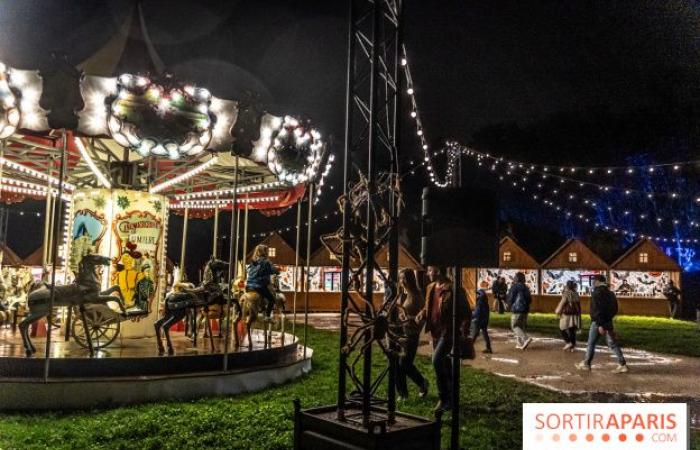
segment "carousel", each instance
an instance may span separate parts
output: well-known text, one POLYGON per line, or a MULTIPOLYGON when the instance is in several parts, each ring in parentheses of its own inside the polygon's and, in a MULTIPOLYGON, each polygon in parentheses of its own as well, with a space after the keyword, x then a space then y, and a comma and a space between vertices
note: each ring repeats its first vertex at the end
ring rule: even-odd
MULTIPOLYGON (((0 201, 11 204, 34 198, 45 201, 41 275, 25 277, 2 306, 15 319, 0 329, 0 409, 69 409, 248 391, 289 380, 310 370, 311 349, 305 347, 284 327, 284 311, 297 313, 295 297, 292 306, 270 280, 276 300, 269 308, 258 294, 245 290, 245 256, 248 252, 248 213, 254 209, 265 215, 279 215, 296 206, 299 219, 304 202, 310 217, 334 158, 319 130, 300 117, 265 112, 264 108, 234 99, 220 98, 204 86, 161 69, 156 63, 122 73, 89 73, 89 63, 75 67, 59 56, 50 68, 39 70, 18 69, 0 62, 0 201), (188 221, 213 218, 214 246, 199 283, 186 280, 188 221), (166 265, 168 220, 174 214, 183 216, 180 257, 173 274, 166 265), (219 254, 220 217, 229 210, 228 258, 219 254)), ((136 20, 126 35, 125 49, 144 21, 136 20)), ((124 64, 112 64, 113 72, 124 64)))

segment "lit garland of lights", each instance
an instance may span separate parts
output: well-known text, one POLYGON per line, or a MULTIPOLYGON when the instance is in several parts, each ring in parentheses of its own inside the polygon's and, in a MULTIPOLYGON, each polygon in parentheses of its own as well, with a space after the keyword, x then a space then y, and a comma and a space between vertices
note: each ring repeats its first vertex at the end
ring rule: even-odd
MULTIPOLYGON (((566 167, 546 165, 539 165, 509 161, 498 157, 469 148, 462 147, 462 154, 475 158, 480 165, 486 160, 493 170, 500 165, 507 165, 509 175, 513 172, 522 172, 525 176, 533 174, 540 176, 543 180, 549 178, 557 180, 560 185, 573 185, 579 188, 592 187, 605 192, 618 191, 627 196, 634 195, 642 195, 648 199, 661 198, 679 199, 684 196, 675 192, 658 192, 648 191, 587 181, 565 175, 565 173, 574 174, 579 173, 594 175, 598 169, 599 173, 613 174, 614 168, 596 168, 566 167)), ((696 162, 684 162, 668 163, 657 165, 639 166, 626 168, 625 172, 629 175, 641 171, 649 173, 657 173, 659 168, 664 167, 672 168, 674 172, 678 171, 685 165, 692 165, 696 162)))
POLYGON ((212 139, 213 127, 217 119, 210 109, 212 95, 207 89, 188 85, 181 87, 164 87, 143 76, 124 74, 118 77, 117 82, 116 96, 109 98, 110 104, 107 114, 107 124, 110 135, 118 144, 135 150, 142 156, 157 155, 177 159, 185 155, 197 155, 205 150, 212 139), (183 130, 184 136, 178 141, 172 136, 164 138, 148 131, 149 127, 131 121, 135 115, 129 113, 134 107, 145 120, 177 121, 181 123, 184 119, 191 125, 189 130, 183 130))
MULTIPOLYGON (((557 203, 546 196, 538 193, 530 194, 533 201, 540 201, 545 205, 556 211, 560 212, 568 219, 576 220, 592 226, 597 229, 601 229, 616 234, 628 236, 635 238, 648 238, 658 242, 689 243, 697 243, 700 241, 696 238, 672 238, 640 233, 635 232, 624 227, 618 227, 607 225, 582 213, 576 213, 557 203)), ((526 193, 528 192, 523 182, 513 181, 509 181, 505 184, 512 188, 526 193)), ((585 199, 582 204, 593 207, 596 207, 598 203, 585 199)), ((689 226, 693 228, 700 228, 700 223, 691 220, 689 226)), ((665 219, 657 217, 655 222, 660 223, 665 219)), ((505 182, 505 177, 501 174, 498 179, 505 182)), ((554 189, 551 194, 555 195, 559 194, 558 190, 554 189)), ((672 220, 674 225, 679 225, 680 221, 676 220, 672 220)), ((477 166, 486 169, 485 164, 477 164, 477 166)), ((612 213, 612 206, 605 209, 612 213)), ((448 146, 458 146, 454 143, 449 143, 448 146)), ((641 218, 645 219, 646 215, 642 213, 641 218)), ((570 194, 565 198, 572 199, 570 194)), ((512 172, 508 175, 516 176, 512 172)))
MULTIPOLYGON (((628 236, 635 238, 647 238, 659 242, 687 243, 687 244, 700 242, 699 238, 677 238, 657 236, 635 232, 624 227, 618 227, 606 225, 583 214, 579 214, 569 211, 560 205, 538 194, 533 194, 532 200, 540 200, 546 205, 557 211, 564 211, 567 218, 572 219, 572 218, 593 226, 597 229, 604 230, 616 234, 628 236)), ((427 166, 427 163, 424 161, 403 174, 402 177, 416 174, 416 170, 422 166, 427 166)), ((508 182, 508 186, 519 191, 527 192, 526 188, 518 183, 508 182)), ((675 225, 679 225, 680 221, 673 219, 666 219, 657 217, 655 222, 660 223, 665 220, 667 220, 675 225)), ((585 198, 583 202, 586 206, 596 207, 597 203, 585 198)), ((700 228, 700 222, 696 221, 690 221, 688 225, 692 228, 700 228)), ((640 219, 648 219, 648 214, 640 214, 640 219)), ((669 166, 673 168, 677 164, 669 163, 664 166, 669 166)), ((446 149, 442 149, 439 154, 446 153, 446 149)), ((498 177, 502 182, 505 177, 498 177)), ((479 167, 486 168, 483 163, 479 167)), ((448 145, 457 145, 454 143, 448 143, 448 145)), ((687 162, 686 165, 692 164, 692 162, 687 162)), ((606 209, 609 213, 612 210, 606 209)), ((699 197, 696 201, 700 201, 699 197)))
MULTIPOLYGON (((406 92, 410 100, 411 110, 409 115, 415 122, 416 131, 424 157, 421 165, 426 167, 430 180, 435 186, 444 188, 450 184, 450 179, 447 175, 444 180, 440 180, 434 169, 432 158, 422 122, 422 118, 419 111, 415 93, 415 88, 408 61, 405 44, 402 49, 403 56, 400 62, 404 70, 407 88, 406 92)), ((446 173, 454 173, 456 162, 456 158, 448 158, 446 173)))
POLYGON ((319 170, 323 154, 324 144, 318 131, 312 128, 310 129, 299 123, 297 119, 285 115, 280 127, 272 131, 271 142, 267 152, 267 166, 282 181, 286 181, 295 184, 303 183, 309 180, 314 180, 319 170))
MULTIPOLYGON (((194 209, 213 209, 213 208, 226 206, 232 204, 233 200, 231 199, 210 199, 206 200, 188 200, 176 202, 169 205, 169 209, 183 209, 187 208, 194 209)), ((237 205, 244 204, 249 204, 269 202, 275 202, 280 199, 280 195, 273 195, 269 196, 265 196, 245 198, 239 198, 236 202, 237 205)))
MULTIPOLYGON (((60 184, 59 179, 42 172, 37 171, 22 164, 15 162, 3 157, 0 157, 0 166, 5 166, 11 169, 31 177, 46 181, 50 184, 57 186, 60 184)), ((67 182, 63 183, 65 189, 74 190, 75 186, 67 182)))
POLYGON ((88 153, 81 139, 77 137, 75 139, 75 143, 82 157, 92 172, 101 184, 107 189, 111 189, 112 186, 110 182, 106 177, 97 167, 88 153))
MULTIPOLYGON (((174 195, 175 200, 185 200, 212 197, 221 197, 233 194, 234 190, 232 187, 228 189, 222 189, 207 191, 200 191, 183 194, 174 195)), ((269 182, 236 188, 236 193, 239 194, 251 193, 288 187, 292 185, 282 181, 275 181, 273 182, 269 182)))
MULTIPOLYGON (((296 230, 297 226, 293 225, 279 228, 275 230, 264 232, 255 233, 251 234, 251 238, 256 238, 263 237, 284 232, 288 232, 296 230)), ((341 215, 339 211, 335 210, 333 212, 313 219, 313 223, 317 223, 319 219, 323 220, 327 220, 332 217, 341 215)), ((303 222, 303 226, 308 226, 308 222, 303 222)))
MULTIPOLYGON (((329 154, 327 162, 325 167, 320 177, 320 179, 316 187, 316 194, 314 198, 313 204, 316 205, 319 201, 323 191, 323 187, 325 186, 325 179, 329 173, 332 167, 333 163, 335 159, 335 154, 329 154)), ((333 189, 332 185, 330 189, 333 189)))
MULTIPOLYGON (((3 176, 1 180, 2 184, 7 185, 8 189, 3 189, 10 191, 10 188, 14 186, 20 189, 24 189, 28 191, 36 192, 40 192, 42 196, 46 196, 49 192, 49 188, 46 186, 33 183, 3 176)), ((52 187, 50 190, 51 195, 55 196, 58 195, 58 190, 52 187)), ((64 199, 70 198, 65 194, 63 195, 64 199)), ((19 191, 15 191, 18 193, 23 193, 19 191)))
POLYGON ((213 165, 218 161, 218 156, 213 156, 211 159, 188 171, 182 174, 151 187, 149 190, 149 193, 155 194, 177 184, 187 180, 198 174, 202 172, 213 165))

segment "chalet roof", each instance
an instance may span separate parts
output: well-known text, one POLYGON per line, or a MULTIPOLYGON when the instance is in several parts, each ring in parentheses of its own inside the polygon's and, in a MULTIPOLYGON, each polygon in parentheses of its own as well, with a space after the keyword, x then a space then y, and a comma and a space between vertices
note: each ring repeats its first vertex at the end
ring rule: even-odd
MULTIPOLYGON (((320 246, 312 255, 310 259, 310 266, 325 267, 339 266, 341 265, 340 261, 331 256, 330 253, 324 246, 320 246)), ((416 259, 403 244, 399 244, 399 267, 402 268, 421 269, 422 267, 416 259)), ((388 267, 388 246, 384 246, 378 253, 378 262, 381 267, 388 267)))
POLYGON ((676 260, 665 254, 655 243, 650 240, 645 238, 637 241, 622 254, 616 261, 612 263, 611 268, 619 270, 644 270, 667 271, 682 271, 682 269, 676 260), (648 263, 640 263, 639 253, 648 253, 648 263))
MULTIPOLYGON (((257 244, 263 244, 271 248, 275 248, 275 256, 270 256, 270 261, 276 264, 287 265, 295 265, 295 249, 278 233, 270 234, 257 244)), ((253 253, 255 249, 254 245, 246 256, 246 260, 249 262, 252 258, 253 253)), ((299 263, 301 265, 305 264, 304 259, 300 254, 299 263)))
POLYGON ((502 268, 539 269, 539 265, 536 260, 519 245, 512 237, 507 236, 502 238, 499 244, 499 267, 502 268), (511 251, 511 261, 504 261, 503 256, 504 251, 511 251))
POLYGON ((569 239, 547 259, 542 264, 542 268, 557 269, 564 269, 568 268, 575 269, 582 269, 605 270, 609 267, 607 263, 595 253, 579 239, 569 239), (569 262, 568 255, 571 252, 576 252, 578 255, 576 262, 569 262))

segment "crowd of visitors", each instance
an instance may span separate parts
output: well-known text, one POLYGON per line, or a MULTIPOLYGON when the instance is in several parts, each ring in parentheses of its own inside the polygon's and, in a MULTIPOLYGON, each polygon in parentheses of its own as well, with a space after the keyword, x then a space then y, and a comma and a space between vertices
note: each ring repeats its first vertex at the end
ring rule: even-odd
MULTIPOLYGON (((452 384, 451 356, 452 340, 453 282, 444 267, 430 266, 427 271, 429 283, 423 295, 413 271, 408 269, 402 271, 399 278, 400 296, 400 317, 404 324, 404 333, 407 339, 405 349, 398 362, 396 389, 399 399, 404 399, 409 395, 407 382, 409 378, 418 388, 418 397, 425 397, 428 390, 428 381, 414 364, 422 329, 430 335, 433 350, 432 363, 435 374, 439 400, 435 412, 449 410, 452 384)), ((609 289, 604 275, 595 275, 592 279, 592 287, 590 310, 591 325, 589 330, 585 359, 576 365, 577 369, 590 371, 599 337, 604 336, 610 349, 619 361, 612 373, 625 373, 629 371, 612 322, 618 311, 616 295, 609 289)), ((526 332, 532 297, 523 273, 517 272, 509 288, 502 276, 495 280, 491 288, 494 299, 493 311, 500 313, 511 311, 511 328, 516 339, 516 348, 525 351, 534 340, 526 332)), ((471 348, 479 336, 483 336, 484 346, 483 353, 492 353, 493 349, 488 331, 491 308, 488 295, 485 289, 477 288, 475 304, 472 312, 463 287, 457 290, 459 334, 471 348)), ((582 309, 577 285, 572 279, 565 286, 555 312, 559 320, 559 327, 564 343, 563 350, 573 352, 576 347, 576 335, 582 328, 582 309)), ((680 291, 672 292, 672 282, 666 295, 680 295, 680 291)))

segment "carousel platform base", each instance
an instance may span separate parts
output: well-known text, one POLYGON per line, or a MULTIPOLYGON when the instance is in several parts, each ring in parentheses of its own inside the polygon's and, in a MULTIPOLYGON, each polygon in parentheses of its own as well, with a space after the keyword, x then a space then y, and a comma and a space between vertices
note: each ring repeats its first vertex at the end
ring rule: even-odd
POLYGON ((388 449, 417 450, 440 450, 440 423, 413 415, 397 412, 394 423, 388 426, 383 422, 387 411, 377 408, 371 413, 376 416, 376 421, 370 420, 369 427, 363 427, 356 420, 361 410, 349 409, 345 411, 346 420, 338 420, 336 405, 301 410, 300 402, 294 401, 295 413, 294 444, 295 450, 325 449, 330 450, 388 449))
MULTIPOLYGON (((0 410, 10 411, 65 410, 113 407, 140 403, 191 399, 209 396, 228 395, 261 390, 269 386, 289 381, 311 370, 311 349, 307 348, 306 360, 303 356, 303 348, 292 334, 285 334, 283 345, 281 333, 274 333, 272 347, 264 349, 262 332, 253 332, 253 350, 249 351, 247 345, 239 349, 229 349, 227 371, 223 370, 223 340, 215 339, 218 352, 211 353, 208 341, 200 338, 197 347, 193 347, 191 340, 180 333, 173 333, 174 356, 159 356, 154 338, 116 340, 109 348, 98 351, 95 357, 90 357, 88 351, 72 342, 65 342, 57 336, 52 344, 48 379, 44 376, 45 358, 37 356, 29 358, 19 355, 23 352, 20 337, 0 329, 0 410)), ((45 355, 44 343, 36 339, 37 355, 45 355)))

